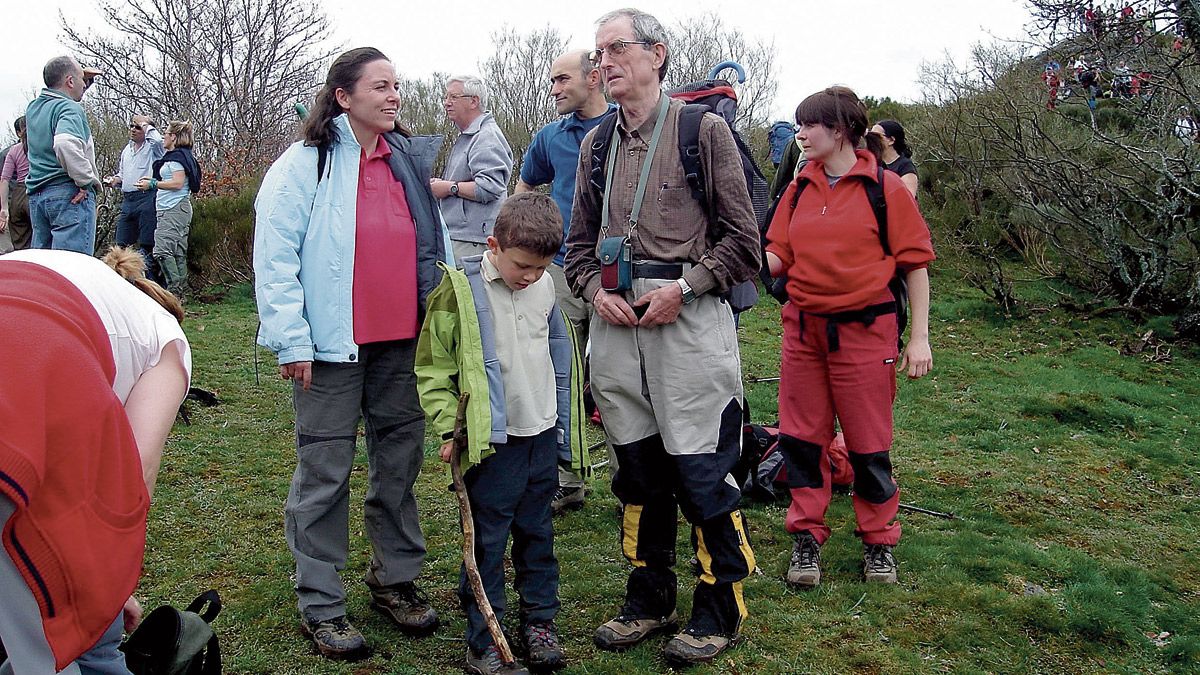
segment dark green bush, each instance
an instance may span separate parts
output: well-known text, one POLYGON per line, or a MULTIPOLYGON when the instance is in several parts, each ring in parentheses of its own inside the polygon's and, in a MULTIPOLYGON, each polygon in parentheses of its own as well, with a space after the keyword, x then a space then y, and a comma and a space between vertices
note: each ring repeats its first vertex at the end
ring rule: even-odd
POLYGON ((202 287, 213 284, 240 283, 252 279, 251 253, 254 223, 254 202, 262 178, 249 182, 234 195, 205 197, 196 201, 189 239, 189 270, 192 287, 202 287))

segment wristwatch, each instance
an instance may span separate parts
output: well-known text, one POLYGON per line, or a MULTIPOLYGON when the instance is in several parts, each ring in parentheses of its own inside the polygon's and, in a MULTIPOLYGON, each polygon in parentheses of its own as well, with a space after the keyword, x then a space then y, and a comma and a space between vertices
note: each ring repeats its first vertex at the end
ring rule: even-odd
POLYGON ((696 295, 686 280, 682 278, 676 279, 676 282, 680 287, 682 294, 682 298, 683 304, 689 304, 696 299, 696 295))
POLYGON ((458 182, 452 182, 451 187, 450 185, 449 191, 452 196, 459 196, 459 186, 458 182))

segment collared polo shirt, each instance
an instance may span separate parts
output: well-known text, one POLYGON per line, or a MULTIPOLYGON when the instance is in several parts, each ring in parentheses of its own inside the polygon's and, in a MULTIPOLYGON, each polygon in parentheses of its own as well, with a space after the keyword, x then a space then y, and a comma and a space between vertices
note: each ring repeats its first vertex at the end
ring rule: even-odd
POLYGON ((555 305, 555 293, 552 278, 546 273, 535 283, 519 291, 514 291, 507 286, 493 262, 490 250, 482 256, 481 270, 492 312, 496 353, 500 364, 505 397, 506 433, 511 436, 525 437, 534 436, 555 426, 557 419, 557 395, 554 369, 549 346, 549 316, 555 305))
POLYGON ((552 184, 550 194, 560 209, 564 226, 564 243, 554 261, 560 267, 563 263, 566 251, 565 234, 569 232, 581 141, 588 131, 598 126, 605 116, 618 108, 615 104, 610 104, 605 113, 597 117, 582 119, 576 114, 568 115, 543 127, 535 136, 523 160, 520 177, 523 182, 532 186, 552 184))
POLYGON ((162 158, 165 153, 162 134, 155 128, 151 126, 146 129, 145 139, 139 149, 131 140, 123 149, 120 156, 118 172, 121 180, 121 190, 127 193, 138 192, 136 185, 139 179, 146 176, 153 176, 152 168, 154 162, 162 158))
POLYGON ((361 150, 356 208, 355 249, 353 277, 353 318, 355 343, 360 345, 384 341, 416 338, 418 330, 417 268, 415 223, 409 209, 403 185, 393 176, 388 160, 391 154, 390 146, 380 137, 374 150, 368 155, 365 149, 361 150))

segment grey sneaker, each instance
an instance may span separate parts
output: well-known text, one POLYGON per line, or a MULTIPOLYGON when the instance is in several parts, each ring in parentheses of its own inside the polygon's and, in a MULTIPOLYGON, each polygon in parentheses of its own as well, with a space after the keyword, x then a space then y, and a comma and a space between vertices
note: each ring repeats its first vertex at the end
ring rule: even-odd
POLYGON ((864 544, 864 577, 867 582, 896 584, 897 580, 897 563, 893 554, 893 546, 880 544, 864 544))
POLYGON ((735 641, 728 636, 719 634, 700 634, 690 629, 686 629, 669 640, 663 650, 663 655, 671 666, 684 667, 710 662, 718 655, 730 647, 735 641))
POLYGON ((673 611, 669 617, 646 617, 638 618, 621 615, 599 626, 594 634, 594 643, 601 649, 609 651, 620 651, 634 646, 657 633, 676 630, 678 623, 677 614, 673 611))
POLYGON ((812 588, 818 585, 821 577, 820 562, 820 546, 813 535, 807 530, 795 534, 795 541, 785 581, 791 585, 806 588, 812 588))
POLYGON ((301 630, 304 635, 313 641, 318 651, 322 656, 332 659, 354 660, 362 658, 369 654, 364 636, 348 622, 347 617, 343 615, 322 621, 310 621, 304 618, 301 622, 301 630))
POLYGON ((419 591, 414 582, 407 582, 384 588, 371 588, 372 607, 392 620, 403 632, 417 636, 428 635, 435 630, 439 622, 437 613, 430 605, 424 594, 419 591))
POLYGON ((534 669, 541 670, 556 670, 562 668, 566 665, 564 654, 553 622, 529 622, 523 628, 521 634, 523 645, 526 651, 529 666, 534 669))
POLYGON ((566 487, 560 486, 555 493, 551 505, 552 515, 558 515, 568 510, 578 509, 583 507, 585 498, 585 489, 583 486, 573 487, 566 487))
POLYGON ((467 648, 466 672, 475 675, 496 675, 500 674, 511 675, 529 675, 529 671, 517 660, 508 665, 502 661, 497 647, 493 644, 488 646, 483 652, 477 653, 469 647, 467 648))

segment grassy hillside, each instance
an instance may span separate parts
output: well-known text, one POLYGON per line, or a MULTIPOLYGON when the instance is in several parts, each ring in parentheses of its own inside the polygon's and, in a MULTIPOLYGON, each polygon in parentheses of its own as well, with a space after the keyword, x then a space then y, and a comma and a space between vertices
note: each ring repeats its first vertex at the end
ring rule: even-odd
MULTIPOLYGON (((1200 669, 1200 570, 1196 532, 1200 530, 1200 354, 1155 344, 1126 356, 1140 329, 1118 319, 1081 320, 1049 308, 1018 320, 999 316, 975 290, 949 289, 936 278, 932 333, 936 369, 929 378, 900 384, 894 457, 904 502, 957 515, 954 520, 902 513, 901 582, 895 587, 867 586, 859 580, 860 556, 848 497, 835 497, 829 518, 835 532, 824 551, 824 584, 813 592, 791 591, 782 581, 792 541, 783 528, 784 505, 749 505, 746 514, 761 571, 746 583, 750 612, 742 645, 702 672, 1147 672, 1200 669)), ((365 491, 365 455, 353 473, 352 556, 344 576, 350 587, 350 615, 376 648, 372 658, 352 665, 320 660, 299 634, 281 515, 294 460, 289 389, 278 378, 273 355, 259 350, 256 384, 253 339, 257 322, 249 291, 241 287, 220 303, 191 305, 186 328, 194 344, 195 385, 216 391, 224 403, 212 409, 192 407, 191 426, 177 425, 166 454, 154 504, 142 594, 148 608, 167 601, 180 606, 206 587, 219 589, 227 607, 217 621, 228 673, 456 673, 462 661, 464 623, 454 593, 461 553, 456 508, 442 464, 429 460, 418 484, 429 555, 422 583, 445 622, 434 636, 416 641, 403 637, 369 608, 361 578, 369 559, 358 506, 365 491)), ((662 672, 661 640, 618 656, 592 647, 591 631, 618 609, 628 567, 618 551, 614 503, 601 470, 586 508, 556 520, 563 604, 559 622, 573 673, 662 672)), ((765 301, 741 322, 746 376, 777 376, 780 334, 777 307, 765 301)), ((756 420, 775 419, 775 383, 747 385, 756 420)), ((680 528, 681 612, 690 605, 687 529, 680 528)))

